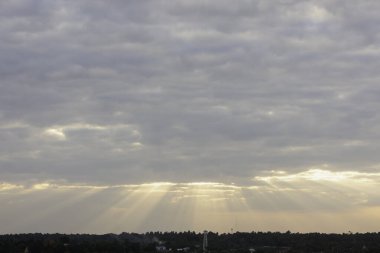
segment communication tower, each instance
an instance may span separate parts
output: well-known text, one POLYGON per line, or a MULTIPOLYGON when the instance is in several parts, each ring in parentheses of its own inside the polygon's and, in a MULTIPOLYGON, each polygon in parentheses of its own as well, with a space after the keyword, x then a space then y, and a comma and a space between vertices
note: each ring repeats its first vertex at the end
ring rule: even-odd
POLYGON ((207 253, 208 243, 207 234, 208 236, 208 231, 205 230, 203 233, 204 237, 203 235, 203 253, 207 253))

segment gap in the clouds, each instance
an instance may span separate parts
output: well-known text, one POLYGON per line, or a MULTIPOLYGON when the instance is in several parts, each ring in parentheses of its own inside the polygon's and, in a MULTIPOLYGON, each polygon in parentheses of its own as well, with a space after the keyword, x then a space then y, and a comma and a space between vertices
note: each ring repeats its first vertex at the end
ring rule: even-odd
POLYGON ((270 230, 320 231, 337 232, 349 229, 359 231, 375 229, 375 224, 371 221, 378 218, 380 194, 376 194, 380 177, 380 173, 369 173, 350 171, 339 172, 326 169, 311 168, 302 172, 292 174, 282 171, 271 171, 262 176, 253 177, 250 185, 227 184, 214 182, 201 182, 183 183, 163 182, 117 185, 70 184, 66 182, 43 181, 30 184, 19 184, 4 182, 0 184, 0 198, 2 202, 1 219, 4 231, 20 232, 25 231, 51 231, 55 229, 62 232, 93 232, 98 233, 111 232, 159 230, 178 230, 187 229, 201 231, 204 227, 216 231, 224 232, 232 230, 249 231, 255 228, 270 230))

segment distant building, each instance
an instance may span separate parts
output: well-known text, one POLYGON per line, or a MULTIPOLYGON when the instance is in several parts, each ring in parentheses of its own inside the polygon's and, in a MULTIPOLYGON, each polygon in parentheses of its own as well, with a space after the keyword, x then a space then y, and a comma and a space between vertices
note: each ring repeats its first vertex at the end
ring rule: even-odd
POLYGON ((156 251, 159 252, 167 252, 167 250, 166 246, 162 245, 158 245, 157 247, 156 245, 156 251))
POLYGON ((186 247, 184 248, 178 248, 177 251, 180 252, 189 252, 190 251, 190 247, 186 247))

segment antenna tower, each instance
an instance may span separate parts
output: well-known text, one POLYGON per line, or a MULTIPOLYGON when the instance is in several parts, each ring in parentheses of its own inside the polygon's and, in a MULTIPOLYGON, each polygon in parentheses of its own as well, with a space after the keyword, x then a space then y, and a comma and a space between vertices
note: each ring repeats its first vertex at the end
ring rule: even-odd
POLYGON ((208 240, 207 237, 208 231, 205 230, 203 233, 204 237, 203 235, 203 253, 207 253, 208 244, 208 240))

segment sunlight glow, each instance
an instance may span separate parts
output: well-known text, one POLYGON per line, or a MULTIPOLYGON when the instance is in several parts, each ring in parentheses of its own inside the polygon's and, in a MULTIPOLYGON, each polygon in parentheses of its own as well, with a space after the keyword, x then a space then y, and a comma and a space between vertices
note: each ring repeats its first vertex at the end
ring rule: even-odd
POLYGON ((39 183, 41 184, 37 184, 33 185, 33 189, 38 190, 45 190, 51 188, 51 185, 48 183, 39 183))
POLYGON ((340 181, 356 179, 360 179, 361 181, 370 179, 372 175, 373 176, 378 175, 377 173, 363 173, 351 171, 340 171, 336 172, 324 169, 314 168, 295 174, 290 174, 283 171, 271 171, 272 175, 268 176, 256 176, 253 180, 269 182, 274 181, 281 181, 288 182, 300 180, 321 181, 333 181, 337 182, 340 181))
POLYGON ((44 131, 44 134, 47 136, 61 141, 66 140, 66 136, 63 130, 64 129, 56 128, 49 128, 44 131))
POLYGON ((137 127, 133 125, 126 124, 106 125, 101 125, 85 123, 71 123, 73 124, 61 125, 55 125, 50 127, 43 130, 42 135, 49 138, 61 141, 67 140, 69 136, 69 132, 81 131, 85 130, 86 131, 103 131, 112 133, 118 131, 126 131, 131 138, 131 147, 137 149, 142 148, 143 144, 138 140, 141 138, 141 134, 137 127))
POLYGON ((24 186, 20 185, 9 183, 0 183, 0 191, 8 191, 18 189, 22 189, 23 187, 24 186))
MULTIPOLYGON (((334 171, 328 170, 329 166, 321 164, 320 169, 314 168, 293 174, 280 170, 269 171, 267 175, 254 177, 251 185, 226 184, 215 182, 191 182, 187 183, 157 182, 139 184, 109 185, 68 184, 51 181, 25 185, 6 182, 0 184, 0 199, 2 206, 0 213, 0 222, 24 231, 38 226, 46 221, 52 226, 65 228, 63 232, 86 232, 91 231, 97 233, 130 231, 169 230, 185 228, 197 231, 207 229, 217 231, 270 229, 275 228, 294 229, 298 231, 311 231, 316 227, 325 231, 335 231, 348 228, 349 219, 359 219, 355 212, 367 213, 374 219, 380 218, 378 212, 380 196, 377 190, 380 183, 380 172, 334 171), (9 223, 7 217, 12 217, 14 208, 18 210, 18 216, 24 217, 9 223), (58 216, 65 217, 71 221, 66 224, 53 218, 58 216), (323 220, 331 220, 332 224, 323 226, 319 223, 323 220), (346 214, 338 219, 334 218, 337 212, 346 214), (27 214, 28 210, 38 210, 27 214)), ((361 223, 355 221, 351 230, 362 229, 361 223)), ((368 226, 369 217, 365 222, 368 226)))

